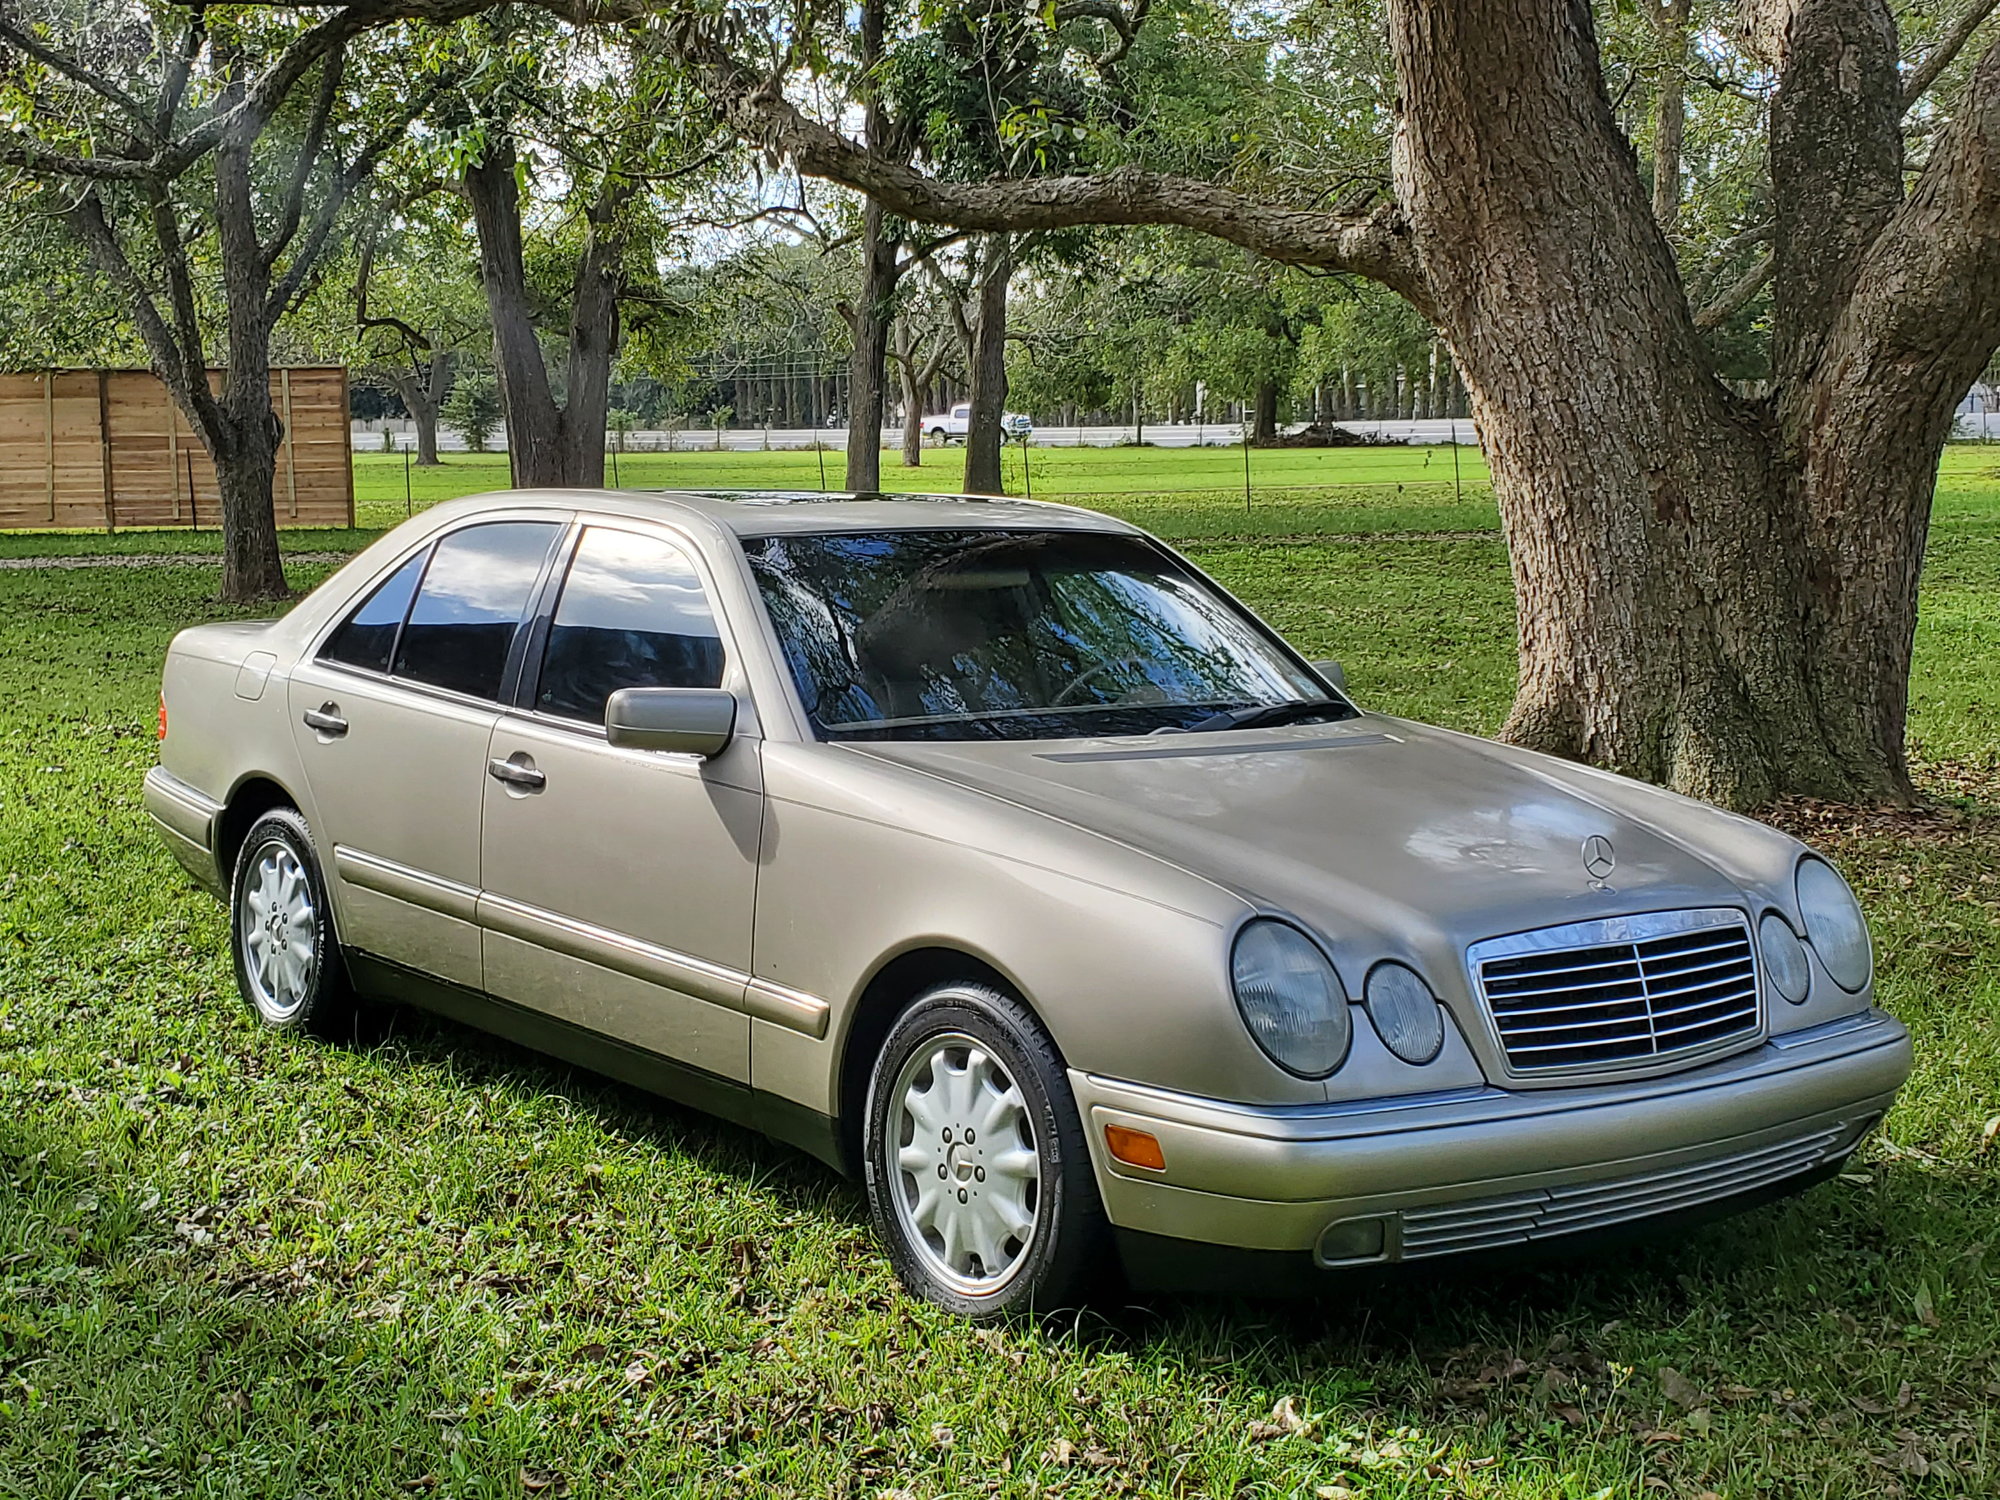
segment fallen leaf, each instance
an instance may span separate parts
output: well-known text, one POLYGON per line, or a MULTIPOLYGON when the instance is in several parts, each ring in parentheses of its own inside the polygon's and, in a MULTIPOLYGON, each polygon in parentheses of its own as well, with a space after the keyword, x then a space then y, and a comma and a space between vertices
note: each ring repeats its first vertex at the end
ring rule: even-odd
POLYGON ((1985 1122, 1981 1132, 1980 1150, 1984 1150, 1991 1147, 2000 1136, 2000 1115, 1996 1115, 1985 1122))
POLYGON ((1575 1426, 1583 1426, 1586 1420, 1584 1413, 1577 1407, 1570 1405, 1559 1405, 1554 1408, 1555 1415, 1568 1425, 1575 1426))
POLYGON ((1703 1404, 1706 1398, 1700 1388, 1672 1366, 1661 1366, 1657 1375, 1662 1391, 1668 1400, 1684 1409, 1690 1410, 1703 1404))
POLYGON ((1680 1433, 1659 1428, 1640 1432, 1639 1439, 1643 1445, 1651 1446, 1668 1443, 1679 1443, 1684 1441, 1680 1433))
POLYGON ((1314 1493, 1318 1500, 1349 1500, 1357 1493, 1343 1484, 1334 1483, 1317 1486, 1314 1493))
POLYGON ((1939 1327, 1939 1319, 1935 1310, 1934 1297, 1928 1281, 1920 1282, 1914 1298, 1914 1309, 1918 1322, 1925 1327, 1934 1328, 1939 1327))
POLYGON ((1279 1399, 1268 1420, 1251 1423, 1248 1431, 1253 1441, 1265 1441, 1302 1432, 1310 1422, 1298 1409, 1295 1398, 1288 1396, 1279 1399))
POLYGON ((1043 1462, 1059 1467, 1068 1467, 1074 1461, 1077 1451, 1075 1444, 1065 1437, 1058 1437, 1048 1445, 1043 1454, 1043 1462))
POLYGON ((520 1481, 524 1490, 530 1493, 560 1496, 567 1492, 568 1484, 566 1477, 557 1472, 539 1472, 530 1470, 524 1466, 520 1473, 520 1481))
POLYGON ((955 1430, 947 1424, 939 1423, 933 1425, 930 1430, 931 1439, 935 1446, 942 1449, 949 1449, 955 1444, 955 1430))

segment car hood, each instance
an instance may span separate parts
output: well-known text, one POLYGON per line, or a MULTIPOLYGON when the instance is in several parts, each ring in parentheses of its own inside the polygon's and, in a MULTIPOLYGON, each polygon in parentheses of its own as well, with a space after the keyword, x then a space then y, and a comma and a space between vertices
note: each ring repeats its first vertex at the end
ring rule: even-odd
POLYGON ((1490 742, 1377 714, 1341 723, 1134 739, 976 742, 872 742, 851 747, 1006 800, 1161 858, 1233 891, 1253 906, 1289 912, 1306 921, 1362 962, 1384 955, 1455 962, 1467 943, 1489 936, 1635 911, 1745 904, 1744 875, 1768 864, 1777 834, 1667 793, 1490 742), (1585 844, 1593 837, 1608 840, 1615 865, 1600 879, 1585 868, 1585 844))

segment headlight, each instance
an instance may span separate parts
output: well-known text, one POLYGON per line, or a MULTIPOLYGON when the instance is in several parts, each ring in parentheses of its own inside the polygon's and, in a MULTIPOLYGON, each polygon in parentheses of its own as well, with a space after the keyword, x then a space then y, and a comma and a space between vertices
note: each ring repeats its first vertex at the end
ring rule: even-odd
POLYGON ((1232 984, 1238 1008, 1251 1035, 1266 1054, 1286 1070, 1312 1079, 1330 1075, 1345 1059, 1352 1031, 1347 996, 1329 961, 1314 942, 1288 923, 1260 918, 1245 925, 1236 938, 1232 955, 1232 984))
POLYGON ((1796 890, 1806 936, 1831 978, 1845 990, 1856 993, 1866 986, 1872 974, 1872 954, 1869 936, 1860 908, 1844 880, 1825 861, 1809 857, 1800 861, 1796 878, 1796 890))
POLYGON ((1370 971, 1365 986, 1364 1003, 1376 1031, 1389 1050, 1404 1061, 1418 1066, 1435 1060, 1444 1042, 1444 1021, 1440 1005, 1423 979, 1412 970, 1394 962, 1383 962, 1370 971))
POLYGON ((1766 973, 1776 991, 1788 1002, 1799 1005, 1807 999, 1810 985, 1809 961, 1803 945, 1789 924, 1776 912, 1767 912, 1759 922, 1758 942, 1766 973))

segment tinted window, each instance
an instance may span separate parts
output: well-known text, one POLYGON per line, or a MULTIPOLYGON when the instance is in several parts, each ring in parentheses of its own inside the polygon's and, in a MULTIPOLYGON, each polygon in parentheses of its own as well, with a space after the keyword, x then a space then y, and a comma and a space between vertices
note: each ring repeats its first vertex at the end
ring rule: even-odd
POLYGON ((566 578, 551 628, 536 703, 545 712, 601 724, 608 695, 620 689, 638 687, 715 687, 721 684, 724 656, 714 617, 693 566, 682 550, 663 540, 601 528, 585 530, 566 578))
POLYGON ((428 552, 419 552, 374 590, 361 605, 332 633, 321 653, 323 659, 376 671, 387 671, 398 628, 402 624, 428 552))
POLYGON ((822 738, 1047 738, 1189 729, 1225 711, 1283 707, 1301 719, 1341 719, 1352 712, 1233 602, 1148 538, 1108 533, 911 530, 901 532, 786 535, 745 541, 744 547, 806 708, 822 738))
POLYGON ((559 527, 551 523, 504 522, 476 526, 450 534, 438 542, 403 631, 394 666, 396 675, 474 696, 492 698, 499 694, 510 647, 534 584, 559 527))

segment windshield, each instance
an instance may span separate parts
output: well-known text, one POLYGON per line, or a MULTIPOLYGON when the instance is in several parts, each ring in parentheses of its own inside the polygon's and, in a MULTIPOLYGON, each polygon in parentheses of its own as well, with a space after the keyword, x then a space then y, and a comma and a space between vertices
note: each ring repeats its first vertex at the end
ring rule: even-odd
POLYGON ((816 733, 828 739, 999 739, 1140 734, 1203 727, 1225 710, 1272 706, 1272 714, 1295 720, 1346 718, 1353 713, 1256 622, 1165 550, 1141 536, 1075 531, 914 530, 878 533, 798 534, 746 539, 743 545, 816 733))

